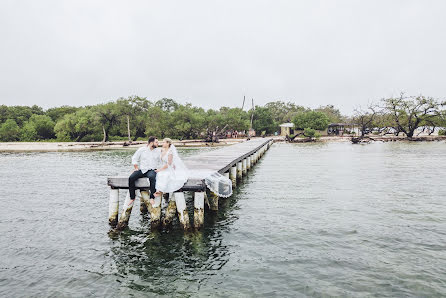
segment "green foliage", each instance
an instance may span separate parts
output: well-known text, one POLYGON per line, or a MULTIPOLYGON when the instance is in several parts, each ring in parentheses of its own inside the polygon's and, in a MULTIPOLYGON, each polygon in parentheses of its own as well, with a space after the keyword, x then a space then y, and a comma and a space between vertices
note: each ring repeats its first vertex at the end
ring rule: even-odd
POLYGON ((206 120, 206 115, 203 109, 193 107, 189 104, 184 106, 182 105, 175 109, 170 115, 168 123, 169 123, 167 133, 168 131, 169 135, 175 138, 185 139, 198 138, 204 127, 204 124, 206 120))
POLYGON ((221 115, 222 123, 221 125, 225 124, 227 130, 240 131, 244 130, 248 130, 250 125, 250 117, 247 112, 246 112, 239 108, 232 108, 222 107, 219 112, 221 115))
POLYGON ((85 108, 79 110, 74 113, 65 115, 62 119, 58 121, 54 128, 56 135, 58 140, 63 141, 81 141, 85 137, 90 135, 90 140, 92 139, 91 135, 95 135, 94 140, 98 140, 97 135, 100 135, 101 129, 95 113, 91 108, 85 108))
POLYGON ((407 137, 412 137, 416 129, 425 123, 431 122, 438 115, 439 103, 432 98, 427 98, 423 96, 413 97, 405 97, 402 93, 401 96, 397 98, 390 98, 382 100, 386 110, 392 117, 397 130, 405 133, 407 137))
POLYGON ((263 132, 264 130, 266 134, 270 134, 274 133, 277 129, 278 124, 273 119, 271 111, 268 108, 264 107, 256 106, 254 113, 253 122, 253 129, 258 132, 263 132))
POLYGON ((441 129, 438 131, 438 135, 441 136, 445 136, 446 134, 446 130, 445 129, 441 129))
MULTIPOLYGON (((9 115, 9 110, 8 106, 4 105, 0 105, 0 124, 6 122, 7 119, 8 121, 9 115)), ((13 120, 12 118, 11 120, 13 120)))
POLYGON ((103 139, 104 142, 108 141, 109 135, 111 130, 116 127, 125 111, 121 110, 120 106, 114 102, 110 102, 108 103, 102 104, 94 106, 93 109, 97 120, 102 128, 104 134, 103 139))
POLYGON ((45 110, 45 115, 49 116, 55 123, 59 120, 61 119, 67 114, 75 113, 76 111, 80 109, 81 108, 69 106, 62 106, 60 107, 51 108, 46 111, 45 110))
POLYGON ((6 121, 6 119, 13 119, 21 128, 25 122, 29 120, 29 118, 34 114, 41 115, 45 114, 44 113, 41 107, 34 105, 32 107, 24 106, 13 106, 7 107, 5 110, 5 106, 2 106, 2 108, 0 111, 1 115, 0 117, 6 121))
POLYGON ((295 129, 301 129, 310 128, 316 130, 325 130, 328 126, 329 122, 330 122, 328 117, 323 113, 318 111, 306 111, 298 114, 294 117, 293 122, 295 126, 295 129))
POLYGON ((276 101, 274 102, 270 102, 265 105, 265 109, 266 108, 270 111, 271 115, 276 123, 279 124, 287 122, 291 122, 294 117, 300 112, 303 112, 307 110, 307 109, 301 106, 295 105, 294 103, 288 102, 286 103, 282 101, 276 101))
POLYGON ((54 121, 50 117, 46 115, 42 115, 34 114, 24 124, 22 131, 23 141, 34 141, 39 140, 50 139, 55 136, 54 131, 54 125, 55 127, 54 121))
POLYGON ((30 142, 33 141, 37 141, 38 139, 37 132, 36 128, 33 123, 29 122, 26 122, 23 126, 21 132, 21 140, 30 142))
POLYGON ((79 107, 64 106, 51 108, 45 111, 40 106, 10 106, 0 105, 0 128, 4 126, 2 138, 6 140, 36 141, 41 140, 49 140, 57 136, 57 141, 106 141, 111 138, 115 140, 131 140, 146 139, 150 134, 160 138, 169 137, 181 139, 204 138, 214 134, 218 135, 233 131, 243 131, 247 132, 251 125, 251 118, 253 128, 257 131, 257 135, 267 135, 276 132, 280 123, 288 122, 297 115, 306 114, 309 110, 290 102, 275 101, 262 106, 257 106, 254 111, 245 111, 239 108, 222 107, 217 110, 207 110, 187 104, 181 104, 169 98, 165 98, 152 102, 143 97, 131 96, 127 98, 119 98, 115 101, 93 106, 79 107), (6 128, 11 132, 5 135, 6 128))
POLYGON ((309 128, 305 128, 303 134, 304 136, 309 138, 311 139, 315 138, 319 138, 321 136, 320 133, 318 133, 315 129, 309 128))
POLYGON ((14 141, 18 141, 20 138, 20 129, 16 122, 12 119, 7 119, 5 122, 0 125, 0 141, 7 142, 14 141))
POLYGON ((159 99, 156 103, 155 101, 155 106, 160 108, 162 110, 168 112, 172 112, 179 108, 180 105, 175 101, 172 99, 164 98, 160 100, 159 99))
POLYGON ((148 136, 155 136, 161 138, 167 137, 167 130, 169 126, 170 114, 158 106, 155 106, 148 109, 146 113, 146 121, 145 128, 146 126, 145 135, 148 136))
POLYGON ((327 106, 322 106, 316 109, 315 110, 315 111, 324 113, 328 118, 329 119, 329 123, 340 123, 344 121, 345 119, 346 118, 342 116, 338 108, 337 110, 333 105, 325 105, 327 106))
POLYGON ((132 96, 125 99, 121 98, 116 101, 117 108, 120 112, 121 116, 119 116, 119 123, 112 132, 113 134, 121 136, 126 136, 129 140, 129 129, 130 131, 130 139, 136 140, 139 137, 145 137, 146 123, 146 114, 149 109, 154 105, 145 98, 143 98, 136 96, 132 96))

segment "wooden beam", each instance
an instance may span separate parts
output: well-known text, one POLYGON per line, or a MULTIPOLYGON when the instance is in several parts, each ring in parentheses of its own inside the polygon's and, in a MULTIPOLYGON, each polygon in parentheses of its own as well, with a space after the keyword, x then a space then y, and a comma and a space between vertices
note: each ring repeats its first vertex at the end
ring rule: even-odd
MULTIPOLYGON (((206 186, 203 180, 197 179, 189 179, 180 191, 197 191, 204 190, 206 186)), ((107 183, 112 189, 128 189, 128 177, 109 177, 107 183)), ((139 178, 135 183, 136 189, 148 189, 150 186, 148 179, 144 178, 139 178)))

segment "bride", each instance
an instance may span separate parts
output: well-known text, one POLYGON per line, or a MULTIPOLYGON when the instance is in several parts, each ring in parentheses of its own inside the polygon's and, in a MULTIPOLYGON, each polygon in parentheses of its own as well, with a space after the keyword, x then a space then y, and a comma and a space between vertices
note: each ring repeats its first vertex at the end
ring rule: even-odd
MULTIPOLYGON (((156 180, 155 189, 156 187, 155 197, 161 196, 165 193, 172 193, 182 188, 187 181, 190 175, 196 179, 203 179, 207 187, 213 193, 220 197, 228 197, 232 195, 232 182, 230 179, 216 171, 210 170, 204 170, 196 169, 191 172, 187 168, 179 156, 177 151, 170 138, 165 138, 163 141, 161 155, 161 162, 162 166, 157 170, 156 180)), ((153 206, 155 203, 154 199, 151 199, 150 202, 153 206)))
MULTIPOLYGON (((169 138, 165 138, 163 141, 161 155, 161 159, 162 167, 156 170, 157 173, 156 178, 156 190, 155 197, 160 196, 164 193, 172 193, 183 187, 188 179, 188 170, 179 156, 175 146, 172 144, 172 140, 169 138)), ((154 203, 154 199, 151 200, 152 206, 154 203)))

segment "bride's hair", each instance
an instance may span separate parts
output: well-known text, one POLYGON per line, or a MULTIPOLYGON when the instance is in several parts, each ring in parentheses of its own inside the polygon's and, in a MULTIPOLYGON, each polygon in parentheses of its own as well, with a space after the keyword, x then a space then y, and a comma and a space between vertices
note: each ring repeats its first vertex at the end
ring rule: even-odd
POLYGON ((171 144, 172 146, 173 141, 169 138, 164 138, 163 141, 168 143, 170 148, 171 144))

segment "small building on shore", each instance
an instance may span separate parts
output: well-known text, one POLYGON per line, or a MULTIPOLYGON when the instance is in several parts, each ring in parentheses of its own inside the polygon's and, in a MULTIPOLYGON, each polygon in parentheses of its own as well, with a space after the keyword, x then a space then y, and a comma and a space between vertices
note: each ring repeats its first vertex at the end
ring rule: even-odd
POLYGON ((281 129, 281 136, 292 135, 290 134, 294 133, 293 128, 294 130, 294 124, 292 123, 284 123, 279 125, 281 129))

